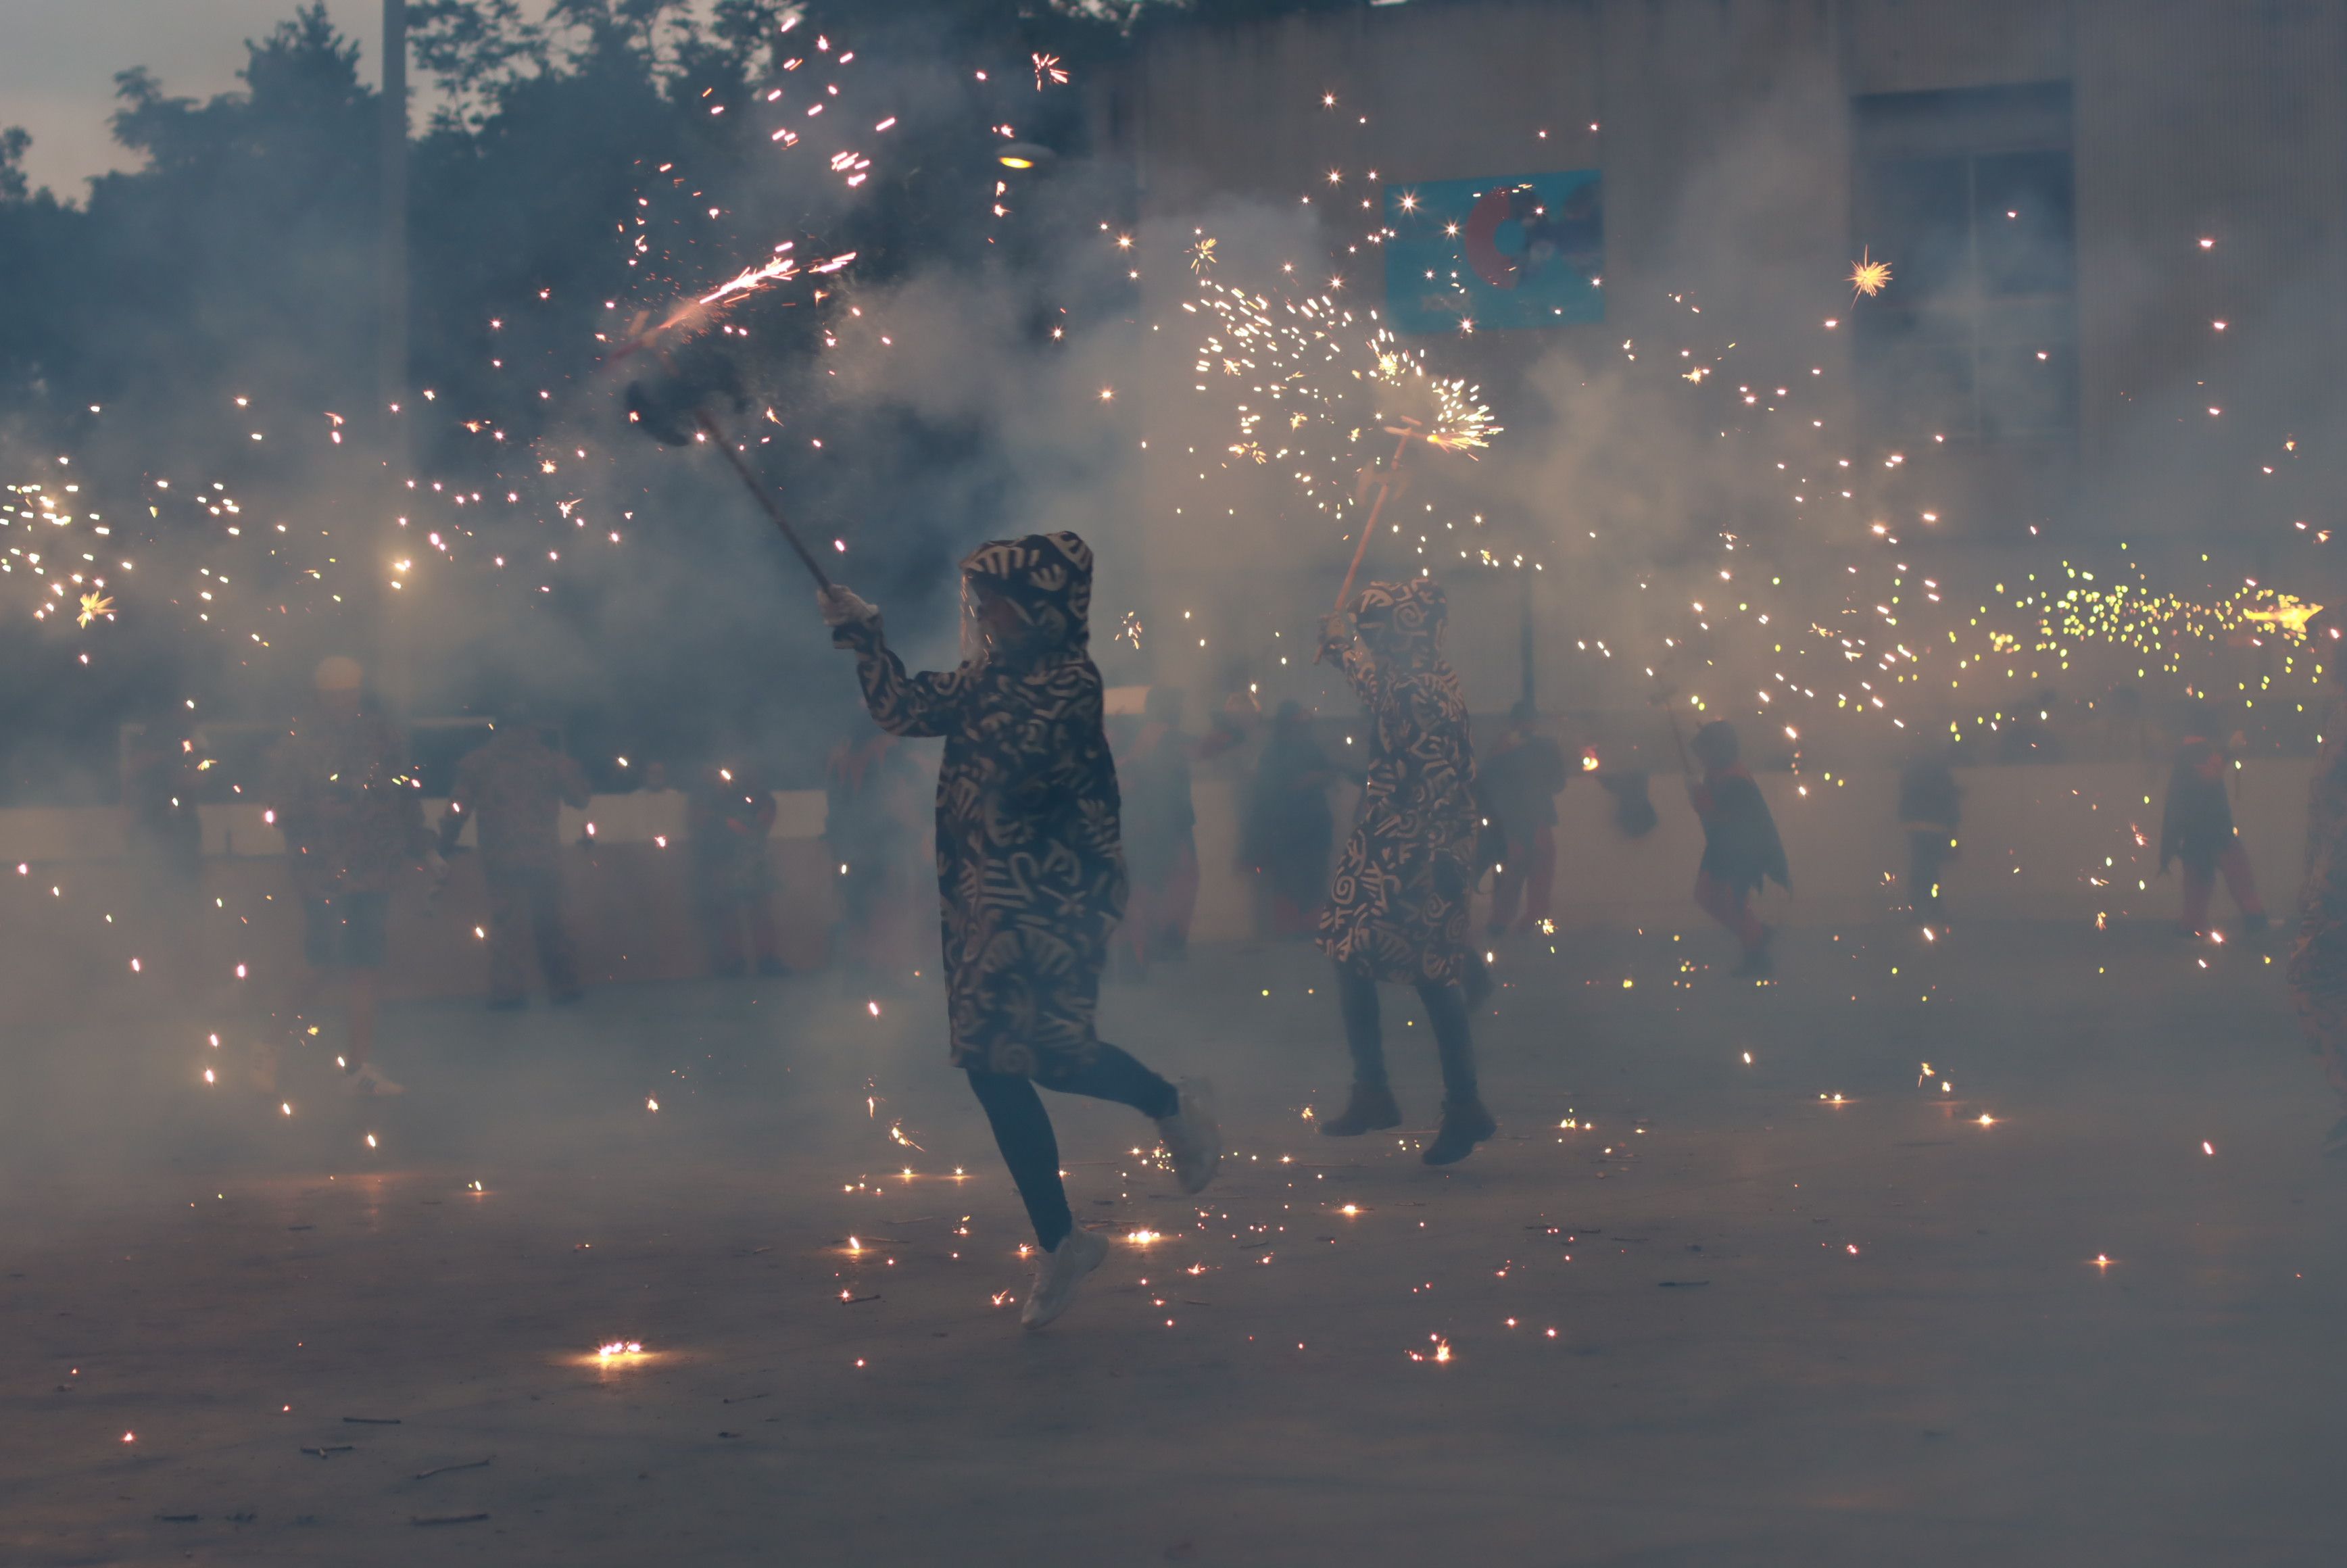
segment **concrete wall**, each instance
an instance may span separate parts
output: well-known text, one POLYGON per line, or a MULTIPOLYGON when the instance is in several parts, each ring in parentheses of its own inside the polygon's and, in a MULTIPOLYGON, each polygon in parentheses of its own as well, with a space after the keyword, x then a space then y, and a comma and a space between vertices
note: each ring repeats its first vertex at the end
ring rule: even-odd
MULTIPOLYGON (((2010 527, 2075 505, 2075 459, 2156 467, 2177 422, 2220 394, 2247 458, 2283 425, 2326 422, 2329 374, 2347 340, 2347 5, 2316 0, 1491 0, 1487 3, 1347 8, 1169 36, 1144 50, 1116 91, 1125 145, 1140 168, 1148 214, 1184 220, 1240 196, 1294 210, 1308 192, 1336 253, 1369 225, 1365 168, 1387 184, 1598 166, 1605 173, 1607 322, 1485 335, 1444 348, 1445 363, 1497 379, 1558 344, 1593 355, 1667 322, 1666 295, 1697 286, 1731 313, 1741 292, 1776 306, 1813 294, 1824 304, 1863 238, 1850 227, 1850 101, 1854 96, 2060 80, 2073 84, 2081 379, 2077 451, 1974 449, 1958 455, 1943 501, 1968 491, 1983 525, 2010 527)), ((2118 537, 2209 518, 2239 503, 2239 467, 2209 474, 2204 512, 2118 493, 2086 510, 2118 537)), ((1377 289, 1378 270, 1364 257, 1355 294, 1377 289)), ((1765 332, 1767 314, 1727 317, 1765 332)))

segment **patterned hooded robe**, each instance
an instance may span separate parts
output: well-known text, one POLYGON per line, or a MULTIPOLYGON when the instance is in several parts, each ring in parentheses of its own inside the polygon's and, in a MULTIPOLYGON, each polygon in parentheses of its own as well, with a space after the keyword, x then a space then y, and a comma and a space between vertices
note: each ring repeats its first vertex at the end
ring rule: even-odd
POLYGON ((952 1056, 956 1067, 1049 1078, 1086 1064, 1098 1052, 1095 1019, 1099 979, 1126 896, 1116 775, 1103 725, 1103 682, 1087 650, 1093 555, 1076 534, 1061 532, 983 545, 961 563, 966 593, 996 595, 1014 609, 1025 630, 951 671, 910 673, 885 642, 878 619, 836 627, 834 641, 856 652, 859 679, 873 719, 895 735, 946 738, 938 789, 936 836, 952 1056))
POLYGON ((1471 938, 1470 898, 1478 817, 1471 793, 1475 774, 1465 701, 1456 675, 1440 656, 1439 635, 1447 612, 1443 590, 1431 579, 1370 584, 1353 606, 1354 635, 1337 629, 1324 637, 1324 652, 1340 663, 1374 725, 1370 760, 1357 821, 1335 873, 1318 944, 1337 964, 1387 982, 1447 984, 1461 979, 1469 960, 1471 938))

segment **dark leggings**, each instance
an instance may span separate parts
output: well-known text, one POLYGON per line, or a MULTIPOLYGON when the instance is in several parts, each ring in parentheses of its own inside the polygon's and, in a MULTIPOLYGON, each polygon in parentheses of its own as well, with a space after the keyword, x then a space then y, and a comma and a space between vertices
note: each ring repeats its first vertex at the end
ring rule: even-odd
MULTIPOLYGON (((1478 1090, 1466 998, 1460 986, 1421 982, 1416 987, 1436 1040, 1447 1102, 1463 1105, 1477 1101, 1478 1090)), ((1337 968, 1337 987, 1348 1043, 1352 1056, 1356 1082, 1366 1089, 1381 1090, 1388 1088, 1377 981, 1342 964, 1337 968)))
POLYGON ((1040 1071, 1034 1078, 972 1069, 967 1075, 984 1111, 1043 1250, 1052 1251, 1072 1228, 1072 1218, 1060 1174, 1060 1156, 1053 1128, 1036 1086, 1127 1105, 1155 1120, 1172 1116, 1179 1107, 1176 1088, 1120 1048, 1103 1043, 1092 1062, 1069 1071, 1040 1071))

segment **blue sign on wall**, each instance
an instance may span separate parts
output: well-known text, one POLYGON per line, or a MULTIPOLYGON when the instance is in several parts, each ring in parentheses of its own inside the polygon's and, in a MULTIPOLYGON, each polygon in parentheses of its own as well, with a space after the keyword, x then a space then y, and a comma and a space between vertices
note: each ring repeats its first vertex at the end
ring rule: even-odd
POLYGON ((1603 321, 1604 240, 1601 172, 1594 169, 1481 179, 1446 180, 1385 187, 1387 311, 1392 327, 1409 333, 1457 332, 1465 319, 1478 331, 1603 321))

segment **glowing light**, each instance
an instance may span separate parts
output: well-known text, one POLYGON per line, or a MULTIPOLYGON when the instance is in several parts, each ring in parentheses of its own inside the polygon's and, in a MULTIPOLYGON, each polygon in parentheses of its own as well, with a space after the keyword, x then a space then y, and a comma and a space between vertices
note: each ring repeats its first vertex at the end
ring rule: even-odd
POLYGON ((1860 296, 1874 297, 1893 279, 1890 262, 1875 262, 1870 260, 1870 247, 1862 252, 1861 260, 1852 264, 1851 272, 1847 280, 1853 287, 1853 299, 1860 296))

